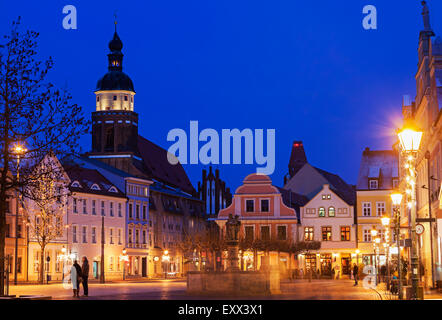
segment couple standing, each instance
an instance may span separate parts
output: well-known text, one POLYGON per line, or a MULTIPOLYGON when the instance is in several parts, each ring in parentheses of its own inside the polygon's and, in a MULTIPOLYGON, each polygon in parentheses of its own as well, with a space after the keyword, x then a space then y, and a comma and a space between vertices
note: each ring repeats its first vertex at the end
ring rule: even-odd
POLYGON ((88 286, 89 266, 88 261, 85 255, 82 259, 82 265, 81 268, 76 259, 74 262, 71 268, 70 275, 71 273, 71 279, 73 290, 73 297, 79 297, 79 291, 80 291, 79 287, 80 283, 82 283, 84 292, 84 296, 88 297, 88 286))

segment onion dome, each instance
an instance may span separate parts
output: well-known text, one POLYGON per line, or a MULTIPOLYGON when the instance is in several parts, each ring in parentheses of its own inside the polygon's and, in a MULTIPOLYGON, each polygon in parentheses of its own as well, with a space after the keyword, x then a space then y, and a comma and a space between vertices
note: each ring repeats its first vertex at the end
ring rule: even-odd
POLYGON ((123 44, 116 31, 115 32, 113 38, 109 43, 110 52, 108 55, 108 72, 97 82, 96 91, 101 91, 105 90, 109 91, 114 90, 123 90, 135 92, 133 83, 129 76, 122 71, 123 69, 122 64, 123 58, 123 54, 121 51, 123 47, 123 44))

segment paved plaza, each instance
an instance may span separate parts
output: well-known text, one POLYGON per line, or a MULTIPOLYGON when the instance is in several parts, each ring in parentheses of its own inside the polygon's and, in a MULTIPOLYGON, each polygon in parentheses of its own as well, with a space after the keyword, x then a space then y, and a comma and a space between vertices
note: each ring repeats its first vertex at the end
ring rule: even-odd
MULTIPOLYGON (((71 289, 65 289, 62 284, 36 285, 19 285, 10 287, 10 294, 15 295, 41 295, 50 296, 54 299, 59 300, 69 299, 90 300, 169 300, 207 300, 226 299, 230 300, 243 299, 249 299, 296 300, 386 300, 395 299, 395 297, 387 294, 383 291, 364 288, 361 284, 357 287, 353 286, 353 282, 349 280, 313 280, 309 282, 305 280, 299 280, 291 282, 281 282, 281 294, 269 296, 240 296, 236 297, 228 296, 204 296, 188 295, 186 292, 186 282, 182 280, 158 280, 154 281, 146 281, 118 282, 102 284, 96 283, 90 284, 90 297, 73 298, 71 289)), ((440 299, 442 296, 426 296, 426 299, 440 299)))

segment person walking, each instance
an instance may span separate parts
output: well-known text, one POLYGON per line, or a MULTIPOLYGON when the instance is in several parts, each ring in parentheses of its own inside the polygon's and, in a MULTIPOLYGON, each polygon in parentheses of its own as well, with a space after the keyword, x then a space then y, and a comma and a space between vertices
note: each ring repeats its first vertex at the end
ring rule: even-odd
POLYGON ((82 279, 83 291, 83 295, 87 297, 88 295, 88 283, 89 269, 89 265, 88 260, 86 256, 85 255, 82 259, 82 268, 81 266, 82 274, 82 279))
POLYGON ((355 264, 357 263, 354 263, 353 270, 353 275, 355 282, 354 286, 357 286, 358 284, 358 273, 359 269, 357 265, 355 264))
POLYGON ((72 285, 73 293, 73 297, 78 297, 79 295, 79 283, 81 271, 81 269, 77 262, 77 260, 74 260, 74 262, 70 270, 70 276, 72 285))
POLYGON ((76 279, 72 276, 72 272, 71 271, 71 276, 73 287, 74 289, 74 279, 75 281, 75 285, 74 296, 79 297, 80 285, 80 284, 82 280, 82 271, 80 266, 77 261, 78 260, 74 260, 73 268, 75 269, 76 279))

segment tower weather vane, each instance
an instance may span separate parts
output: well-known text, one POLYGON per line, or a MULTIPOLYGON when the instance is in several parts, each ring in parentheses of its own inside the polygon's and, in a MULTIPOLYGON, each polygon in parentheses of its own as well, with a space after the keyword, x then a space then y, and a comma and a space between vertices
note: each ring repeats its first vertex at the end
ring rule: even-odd
POLYGON ((114 20, 115 28, 115 32, 117 32, 117 11, 115 11, 114 14, 114 20))

